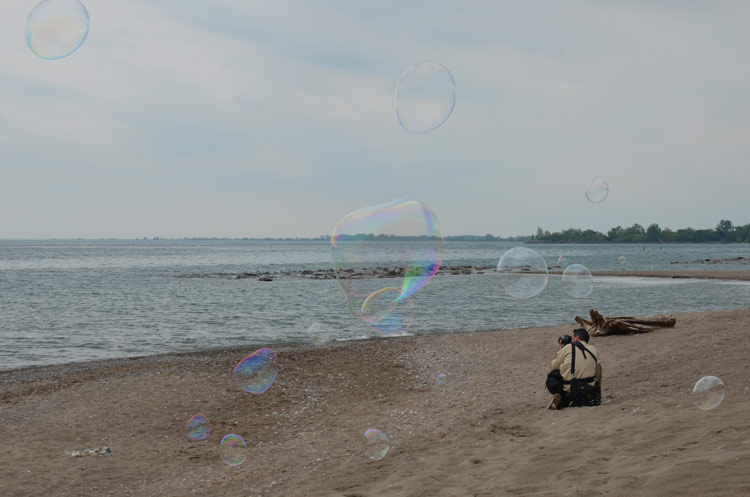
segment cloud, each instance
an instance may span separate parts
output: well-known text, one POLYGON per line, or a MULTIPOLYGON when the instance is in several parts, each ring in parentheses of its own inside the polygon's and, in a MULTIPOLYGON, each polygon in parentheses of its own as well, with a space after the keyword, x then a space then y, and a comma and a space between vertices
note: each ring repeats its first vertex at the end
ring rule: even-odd
POLYGON ((92 19, 89 37, 75 54, 58 61, 42 61, 27 49, 23 34, 28 5, 13 1, 0 6, 0 209, 18 214, 0 223, 0 237, 79 236, 285 236, 325 234, 340 216, 360 207, 412 196, 429 204, 441 219, 443 233, 531 234, 539 225, 552 230, 570 227, 605 229, 618 224, 713 226, 722 217, 742 222, 750 203, 742 187, 750 178, 745 163, 748 153, 750 67, 743 63, 747 36, 742 21, 750 7, 735 3, 685 3, 678 7, 650 2, 606 3, 473 2, 470 7, 454 3, 248 2, 166 2, 85 0, 92 19), (457 83, 455 112, 441 129, 416 137, 400 129, 393 107, 394 85, 404 67, 423 60, 436 60, 450 69, 457 83), (595 206, 585 201, 583 188, 594 177, 606 178, 612 189, 609 199, 595 206), (248 213, 264 212, 248 226, 248 213))

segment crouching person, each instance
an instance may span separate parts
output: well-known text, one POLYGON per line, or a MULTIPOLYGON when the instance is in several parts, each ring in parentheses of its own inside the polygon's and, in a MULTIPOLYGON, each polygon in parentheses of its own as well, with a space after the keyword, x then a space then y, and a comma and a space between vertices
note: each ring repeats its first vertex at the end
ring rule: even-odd
POLYGON ((593 346, 588 344, 589 334, 584 328, 574 329, 572 336, 566 335, 558 339, 558 351, 556 357, 551 363, 551 371, 548 375, 546 385, 548 390, 553 396, 548 408, 554 410, 570 406, 590 406, 599 405, 601 401, 601 382, 602 378, 601 367, 598 363, 598 351, 593 346))

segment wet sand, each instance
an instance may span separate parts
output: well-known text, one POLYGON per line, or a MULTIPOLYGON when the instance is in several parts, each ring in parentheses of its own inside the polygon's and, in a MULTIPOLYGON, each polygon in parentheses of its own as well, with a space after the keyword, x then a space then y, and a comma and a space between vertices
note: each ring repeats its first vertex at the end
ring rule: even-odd
POLYGON ((574 323, 553 327, 369 340, 321 347, 278 347, 280 370, 276 383, 263 395, 251 395, 237 388, 229 372, 251 350, 227 350, 25 369, 0 373, 0 496, 183 495, 355 496, 637 495, 641 496, 750 495, 750 341, 748 337, 750 309, 678 314, 676 326, 645 334, 594 338, 604 369, 604 406, 548 411, 544 380, 560 334, 572 331, 574 323), (695 382, 704 375, 720 376, 727 387, 723 403, 709 412, 693 408, 690 393, 695 382), (246 463, 234 468, 222 463, 218 453, 219 442, 227 432, 242 435, 249 445, 246 463), (371 461, 364 454, 364 430, 376 427, 390 438, 391 448, 383 460, 371 461), (189 441, 183 423, 199 411, 211 419, 213 434, 205 441, 189 441), (112 455, 72 457, 71 451, 111 447, 112 455), (447 384, 439 387, 433 378, 439 371, 447 374, 447 384))

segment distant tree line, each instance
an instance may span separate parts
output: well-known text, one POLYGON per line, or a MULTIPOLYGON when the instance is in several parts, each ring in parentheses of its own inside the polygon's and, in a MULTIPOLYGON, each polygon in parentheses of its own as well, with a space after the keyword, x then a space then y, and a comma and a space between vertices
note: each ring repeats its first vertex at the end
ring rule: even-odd
MULTIPOLYGON (((418 236, 410 236, 387 234, 379 234, 377 235, 360 233, 362 234, 348 235, 346 234, 338 235, 338 240, 343 241, 414 241, 437 240, 437 237, 424 235, 418 236)), ((529 240, 533 237, 527 236, 520 236, 503 238, 494 236, 490 234, 484 235, 452 235, 443 237, 444 241, 467 241, 471 242, 480 241, 505 241, 524 242, 529 240)))
POLYGON ((750 243, 750 223, 740 226, 735 226, 730 220, 721 220, 714 229, 702 229, 684 228, 673 231, 669 228, 662 228, 657 224, 652 224, 645 228, 637 223, 627 228, 620 226, 612 228, 605 234, 594 230, 568 229, 558 232, 551 233, 539 227, 535 235, 531 236, 531 241, 551 243, 702 243, 706 242, 723 243, 750 243))
POLYGON ((494 236, 491 234, 487 234, 485 235, 455 235, 445 236, 444 239, 446 241, 500 241, 523 242, 530 240, 533 237, 527 236, 503 237, 494 236))

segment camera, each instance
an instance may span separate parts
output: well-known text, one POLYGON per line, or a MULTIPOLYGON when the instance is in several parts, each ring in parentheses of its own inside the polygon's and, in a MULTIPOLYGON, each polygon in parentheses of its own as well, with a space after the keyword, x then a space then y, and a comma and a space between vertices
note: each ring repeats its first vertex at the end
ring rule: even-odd
POLYGON ((563 335, 558 338, 558 342, 560 346, 564 346, 571 343, 572 339, 571 335, 563 335))

